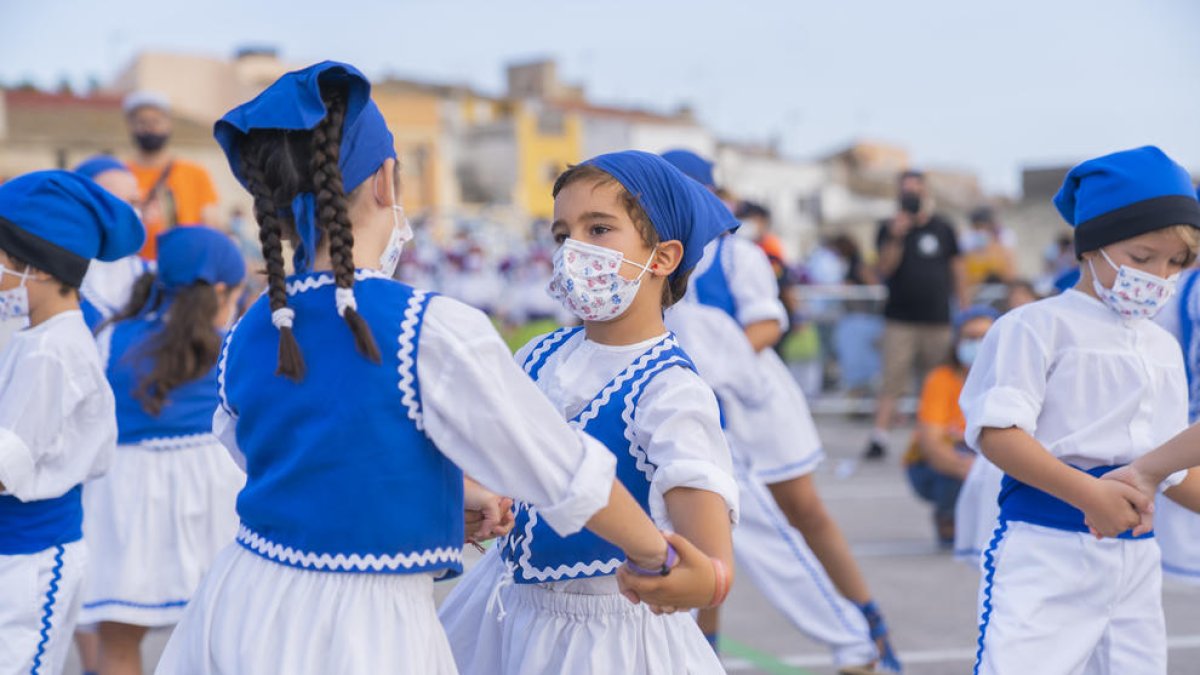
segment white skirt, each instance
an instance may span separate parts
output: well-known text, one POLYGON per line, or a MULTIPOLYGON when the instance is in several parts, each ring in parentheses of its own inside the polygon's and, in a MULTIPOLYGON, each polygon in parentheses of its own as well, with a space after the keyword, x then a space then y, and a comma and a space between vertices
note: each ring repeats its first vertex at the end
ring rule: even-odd
POLYGON ((1004 473, 984 456, 978 453, 963 484, 956 502, 954 553, 955 559, 980 568, 982 552, 987 548, 998 524, 999 516, 998 498, 1004 473))
POLYGON ((729 416, 727 434, 734 452, 743 452, 757 481, 768 485, 783 482, 812 473, 824 457, 820 439, 804 395, 788 368, 772 349, 764 349, 759 353, 758 362, 765 392, 763 405, 755 407, 741 406, 729 416))
POLYGON ((77 541, 32 554, 14 555, 0 555, 0 675, 25 675, 32 672, 57 674, 62 672, 68 655, 79 607, 79 592, 88 556, 85 542, 77 541))
POLYGON ((1200 585, 1200 516, 1177 504, 1169 498, 1161 494, 1157 497, 1154 518, 1155 535, 1162 552, 1163 573, 1170 578, 1200 585))
POLYGON ((178 619, 216 554, 236 537, 238 522, 234 503, 246 478, 220 442, 210 433, 119 447, 109 473, 84 486, 84 534, 90 550, 90 563, 84 584, 81 623, 108 621, 151 627, 173 625, 178 619))
POLYGON ((320 572, 277 564, 233 544, 219 554, 170 639, 155 672, 159 675, 304 675, 406 673, 429 675, 453 675, 457 672, 433 602, 433 575, 320 572))
POLYGON ((506 568, 495 546, 454 588, 439 611, 459 669, 465 675, 508 675, 609 674, 636 675, 724 673, 722 665, 689 613, 656 616, 643 604, 634 605, 618 593, 588 594, 565 592, 538 584, 502 584, 506 568))

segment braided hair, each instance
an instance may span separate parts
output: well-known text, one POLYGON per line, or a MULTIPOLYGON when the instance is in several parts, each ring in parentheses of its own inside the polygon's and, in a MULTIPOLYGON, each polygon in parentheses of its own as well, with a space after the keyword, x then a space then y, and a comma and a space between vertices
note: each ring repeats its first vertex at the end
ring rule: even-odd
POLYGON ((339 163, 341 137, 346 108, 344 92, 322 86, 322 97, 328 107, 326 116, 313 131, 291 131, 275 129, 256 129, 249 132, 239 144, 240 172, 253 200, 267 276, 267 290, 273 322, 280 332, 277 373, 298 382, 305 376, 305 362, 293 331, 294 310, 288 307, 282 241, 286 238, 294 243, 298 240, 290 204, 301 193, 315 193, 317 205, 317 227, 328 239, 338 296, 338 311, 352 331, 358 351, 375 363, 381 363, 380 352, 372 334, 355 306, 352 289, 354 283, 353 236, 339 163))

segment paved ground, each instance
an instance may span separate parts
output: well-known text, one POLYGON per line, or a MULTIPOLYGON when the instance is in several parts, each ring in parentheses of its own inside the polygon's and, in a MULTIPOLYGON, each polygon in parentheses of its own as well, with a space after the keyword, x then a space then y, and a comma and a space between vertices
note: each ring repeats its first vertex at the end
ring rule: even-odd
MULTIPOLYGON (((829 459, 819 472, 819 487, 832 512, 842 525, 889 620, 907 672, 913 675, 960 675, 971 671, 976 633, 975 597, 979 577, 974 569, 954 561, 934 547, 927 508, 913 497, 899 469, 896 453, 882 464, 856 465, 853 461, 866 440, 867 428, 829 417, 819 420, 829 459)), ((794 631, 750 584, 744 581, 734 588, 724 614, 726 666, 732 674, 832 674, 828 651, 794 631)), ((1167 582, 1165 597, 1172 675, 1197 673, 1195 664, 1200 655, 1200 587, 1167 582)), ((145 645, 149 668, 165 641, 165 632, 153 634, 145 645)), ((65 672, 78 675, 78 665, 73 661, 65 672)), ((897 433, 895 445, 900 446, 906 436, 897 433)))

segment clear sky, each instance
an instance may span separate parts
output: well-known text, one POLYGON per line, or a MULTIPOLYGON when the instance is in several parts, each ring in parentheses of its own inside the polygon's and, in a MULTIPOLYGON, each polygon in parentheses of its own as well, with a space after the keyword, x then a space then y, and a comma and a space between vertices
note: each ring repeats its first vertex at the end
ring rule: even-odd
POLYGON ((106 82, 141 49, 164 49, 227 56, 246 43, 276 46, 286 61, 301 63, 331 58, 352 62, 373 77, 388 73, 428 80, 446 80, 500 92, 505 62, 553 55, 566 80, 584 83, 592 100, 669 110, 686 101, 723 137, 752 141, 778 137, 789 155, 812 157, 859 137, 892 141, 908 146, 919 164, 977 169, 989 190, 1015 192, 1021 165, 1070 162, 1121 148, 1153 142, 1200 174, 1200 1, 1194 0, 725 0, 346 0, 269 2, 249 0, 0 0, 0 83, 31 80, 52 87, 64 77, 81 86, 92 76, 106 82))

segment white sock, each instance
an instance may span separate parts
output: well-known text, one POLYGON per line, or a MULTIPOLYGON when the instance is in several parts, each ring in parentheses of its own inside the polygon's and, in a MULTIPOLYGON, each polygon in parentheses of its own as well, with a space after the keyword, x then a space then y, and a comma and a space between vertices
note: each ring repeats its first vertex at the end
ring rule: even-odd
POLYGON ((889 433, 886 429, 874 428, 871 434, 871 440, 876 443, 884 447, 888 447, 890 438, 889 433))

